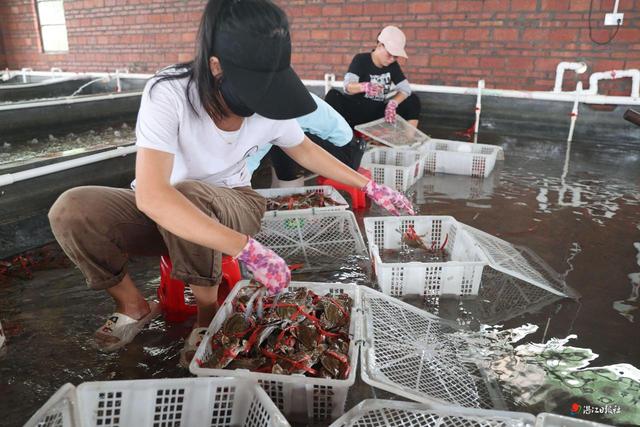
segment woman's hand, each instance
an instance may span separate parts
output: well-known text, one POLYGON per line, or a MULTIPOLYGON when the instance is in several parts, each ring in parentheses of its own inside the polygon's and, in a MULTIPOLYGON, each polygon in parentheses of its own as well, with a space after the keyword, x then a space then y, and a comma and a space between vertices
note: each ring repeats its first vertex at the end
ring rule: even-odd
POLYGON ((287 288, 291 279, 291 274, 286 262, 273 251, 265 247, 250 236, 248 242, 236 257, 239 261, 243 262, 246 266, 253 274, 254 279, 265 286, 271 295, 276 294, 287 288))
POLYGON ((361 86, 361 91, 365 93, 368 97, 376 97, 382 93, 384 89, 383 86, 377 83, 369 82, 365 82, 360 84, 361 86))
POLYGON ((410 215, 415 215, 411 202, 401 193, 385 185, 381 185, 372 180, 370 180, 362 189, 375 203, 397 216, 401 213, 398 211, 405 211, 410 215))
POLYGON ((385 111, 384 118, 385 116, 385 122, 393 124, 396 122, 396 112, 398 105, 398 103, 394 100, 390 100, 387 104, 385 111))

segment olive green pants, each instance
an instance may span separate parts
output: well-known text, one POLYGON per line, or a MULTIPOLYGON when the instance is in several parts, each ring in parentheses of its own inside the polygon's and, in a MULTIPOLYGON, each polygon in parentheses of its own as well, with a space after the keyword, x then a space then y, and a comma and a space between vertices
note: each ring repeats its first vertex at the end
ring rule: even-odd
MULTIPOLYGON (((89 287, 93 289, 106 289, 119 283, 126 273, 127 262, 130 256, 158 256, 168 254, 173 264, 172 277, 191 285, 214 286, 221 282, 221 253, 185 240, 170 233, 154 222, 137 208, 134 190, 93 186, 86 186, 68 190, 59 197, 49 212, 49 219, 53 233, 64 251, 83 273, 89 287)), ((266 204, 266 200, 249 187, 231 189, 218 187, 198 181, 185 181, 175 185, 176 189, 202 211, 222 224, 244 234, 253 235, 259 231, 266 204)))

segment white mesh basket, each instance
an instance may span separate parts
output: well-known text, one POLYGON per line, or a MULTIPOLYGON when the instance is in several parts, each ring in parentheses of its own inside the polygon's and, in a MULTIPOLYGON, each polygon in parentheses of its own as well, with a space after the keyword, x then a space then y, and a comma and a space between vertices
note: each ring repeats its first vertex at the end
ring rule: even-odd
POLYGON ((385 184, 399 191, 405 191, 424 175, 424 162, 426 158, 426 154, 422 152, 414 150, 405 150, 393 148, 381 148, 374 148, 365 152, 361 162, 361 166, 371 171, 371 176, 374 181, 379 184, 385 184))
POLYGON ((265 215, 262 220, 262 226, 260 232, 254 236, 256 240, 273 250, 290 264, 304 264, 297 272, 311 271, 334 270, 336 262, 343 263, 344 259, 356 256, 366 256, 366 248, 356 221, 354 214, 350 211, 321 212, 302 214, 294 212, 280 212, 277 216, 265 215))
POLYGON ((459 334, 459 327, 453 323, 439 318, 425 311, 366 287, 361 287, 362 319, 361 376, 366 383, 404 397, 423 403, 453 405, 477 408, 502 408, 506 406, 498 385, 484 375, 469 347, 470 343, 459 334))
POLYGON ((536 423, 536 427, 607 427, 609 425, 576 418, 557 415, 549 413, 542 413, 537 416, 536 423))
POLYGON ((400 149, 407 148, 416 147, 430 140, 430 137, 411 125, 401 117, 397 115, 395 124, 387 123, 383 118, 367 123, 355 126, 355 130, 387 146, 400 149))
POLYGON ((566 285, 566 283, 561 275, 553 270, 538 256, 529 249, 516 246, 494 236, 465 224, 461 224, 462 228, 468 233, 482 251, 488 263, 492 268, 515 277, 560 296, 577 297, 578 293, 566 285))
POLYGON ((494 236, 461 223, 449 216, 407 216, 403 217, 375 217, 363 218, 370 254, 378 280, 379 285, 384 293, 398 297, 406 294, 433 295, 449 294, 466 295, 478 295, 484 266, 488 265, 492 268, 559 296, 577 297, 578 293, 566 285, 563 278, 534 253, 525 248, 520 248, 494 236), (423 240, 428 244, 434 243, 438 248, 447 241, 445 249, 450 255, 450 262, 428 262, 384 263, 381 257, 385 249, 406 249, 401 241, 401 234, 405 232, 409 226, 413 227, 418 235, 424 235, 423 240))
POLYGON ((290 426, 286 420, 266 394, 255 381, 226 378, 180 378, 176 379, 162 379, 98 382, 83 383, 77 388, 79 411, 83 426, 125 426, 148 427, 174 426, 197 427, 242 426, 253 427, 290 426))
POLYGON ((72 384, 67 383, 60 388, 52 396, 26 423, 23 427, 79 427, 80 425, 77 411, 76 390, 72 384))
POLYGON ((370 254, 381 290, 386 294, 397 297, 407 294, 434 295, 448 294, 465 295, 473 295, 477 294, 486 260, 471 238, 462 230, 460 225, 452 216, 406 216, 402 217, 373 217, 363 218, 370 254), (446 242, 445 251, 450 254, 450 262, 422 262, 392 263, 384 262, 381 256, 385 249, 407 249, 401 238, 402 233, 406 232, 409 226, 413 227, 418 235, 424 235, 423 240, 428 244, 434 243, 438 248, 446 242))
POLYGON ((532 415, 525 413, 461 408, 388 400, 369 399, 361 402, 333 423, 330 427, 467 427, 533 427, 536 418, 532 415))
POLYGON ((502 157, 502 149, 496 146, 458 141, 438 139, 431 139, 419 148, 426 156, 424 163, 424 174, 443 173, 465 175, 476 177, 488 177, 494 168, 496 160, 498 156, 502 157))
MULTIPOLYGON (((312 186, 288 188, 256 189, 255 191, 267 199, 300 194, 319 193, 323 194, 326 198, 330 199, 336 203, 336 206, 317 207, 304 209, 288 210, 285 212, 308 213, 327 211, 338 211, 345 210, 349 207, 348 203, 340 193, 334 188, 328 185, 322 186, 312 186)), ((266 215, 276 215, 282 213, 283 211, 272 210, 266 212, 266 215)))
POLYGON ((319 295, 330 293, 334 296, 346 292, 353 300, 353 306, 349 329, 350 341, 348 357, 351 368, 348 378, 343 380, 306 377, 302 375, 285 375, 251 372, 245 369, 212 369, 200 367, 198 361, 206 361, 211 353, 209 342, 211 338, 222 326, 227 317, 233 312, 231 302, 242 288, 249 284, 247 280, 238 282, 216 314, 205 335, 189 367, 191 373, 200 376, 229 376, 239 378, 250 378, 258 381, 273 401, 289 419, 294 418, 305 420, 325 421, 336 418, 344 413, 344 408, 349 387, 354 384, 357 361, 358 318, 355 308, 359 306, 359 293, 356 285, 301 282, 290 282, 290 288, 306 287, 319 295))

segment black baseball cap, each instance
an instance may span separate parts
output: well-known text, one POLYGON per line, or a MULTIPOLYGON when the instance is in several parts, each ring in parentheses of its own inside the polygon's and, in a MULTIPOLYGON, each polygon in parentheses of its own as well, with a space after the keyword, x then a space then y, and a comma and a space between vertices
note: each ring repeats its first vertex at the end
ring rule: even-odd
POLYGON ((217 30, 215 37, 214 54, 219 59, 225 79, 229 80, 234 92, 246 105, 257 113, 267 118, 279 120, 296 118, 313 112, 318 107, 309 92, 291 66, 291 41, 288 29, 282 27, 269 36, 234 30, 217 30))

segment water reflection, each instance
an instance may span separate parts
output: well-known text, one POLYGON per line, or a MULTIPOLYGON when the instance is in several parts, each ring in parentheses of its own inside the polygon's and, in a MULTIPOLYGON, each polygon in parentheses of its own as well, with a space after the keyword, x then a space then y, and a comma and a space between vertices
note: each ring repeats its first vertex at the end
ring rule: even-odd
MULTIPOLYGON (((621 414, 601 420, 612 423, 640 424, 637 369, 632 366, 640 359, 636 323, 640 283, 640 226, 640 209, 638 156, 624 152, 587 150, 575 143, 568 152, 565 143, 500 139, 506 158, 487 180, 451 175, 426 176, 410 193, 423 215, 451 215, 460 221, 516 244, 531 248, 583 295, 579 304, 485 267, 478 296, 469 298, 407 296, 403 299, 464 327, 459 336, 474 345, 467 345, 468 357, 476 358, 500 385, 507 402, 512 408, 535 413, 549 411, 568 416, 571 403, 600 405, 610 402, 621 406, 621 414), (598 360, 604 367, 591 366, 598 360), (517 345, 528 338, 532 342, 517 345)), ((8 338, 7 354, 0 360, 0 411, 8 425, 19 425, 63 383, 99 380, 190 376, 178 366, 178 353, 192 325, 167 323, 158 318, 119 354, 99 354, 91 345, 93 332, 113 309, 105 293, 87 291, 80 273, 72 268, 36 272, 33 279, 0 284, 0 318, 8 338)), ((295 280, 357 283, 374 287, 367 258, 345 257, 325 271, 294 274, 295 280)), ((155 294, 158 283, 158 259, 133 261, 133 275, 146 297, 155 294)), ((371 388, 358 383, 348 397, 351 405, 372 394, 371 388)), ((379 215, 384 213, 374 206, 363 214, 379 215)), ((119 134, 124 139, 134 136, 132 128, 119 134)), ((361 211, 357 219, 362 230, 361 211)))
POLYGON ((604 421, 611 423, 636 425, 640 424, 640 370, 629 364, 620 364, 598 367, 589 366, 599 356, 589 349, 566 345, 569 341, 577 339, 577 335, 570 335, 565 338, 552 338, 545 342, 513 345, 538 330, 536 325, 526 324, 520 327, 503 330, 498 327, 485 326, 477 333, 460 333, 461 338, 469 342, 469 356, 475 358, 490 377, 496 378, 511 405, 511 409, 532 412, 554 412, 568 416, 573 403, 603 407, 607 405, 619 407, 608 414, 579 414, 580 418, 604 421))
MULTIPOLYGON (((626 319, 633 323, 635 320, 636 311, 640 308, 640 272, 636 272, 628 274, 631 286, 631 295, 625 300, 614 301, 613 308, 621 314, 626 319)), ((638 252, 636 257, 638 266, 640 268, 640 243, 636 241, 633 245, 638 252)))

